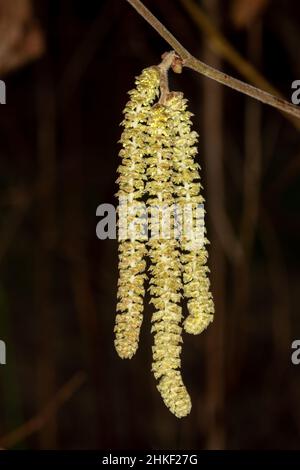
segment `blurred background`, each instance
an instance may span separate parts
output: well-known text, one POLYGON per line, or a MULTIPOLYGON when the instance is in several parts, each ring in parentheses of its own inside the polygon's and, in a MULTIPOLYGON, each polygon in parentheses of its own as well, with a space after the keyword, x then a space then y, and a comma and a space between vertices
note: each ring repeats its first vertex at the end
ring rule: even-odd
MULTIPOLYGON (((0 0, 0 76, 7 85, 7 104, 0 109, 1 202, 0 245, 0 337, 7 345, 7 365, 0 367, 0 446, 5 448, 56 449, 297 449, 300 441, 300 368, 291 364, 291 341, 300 338, 299 287, 300 122, 188 70, 171 78, 171 89, 185 91, 200 138, 199 158, 206 201, 212 287, 216 306, 215 321, 202 336, 184 336, 182 363, 184 379, 193 401, 192 415, 180 421, 170 414, 160 398, 151 371, 150 308, 147 304, 138 354, 130 361, 119 360, 113 345, 117 276, 117 241, 96 239, 96 207, 102 203, 116 203, 114 196, 122 112, 135 77, 147 66, 159 63, 161 54, 171 49, 124 0, 0 0)), ((144 0, 146 4, 193 54, 223 71, 291 99, 291 83, 300 77, 300 3, 290 0, 144 0)))

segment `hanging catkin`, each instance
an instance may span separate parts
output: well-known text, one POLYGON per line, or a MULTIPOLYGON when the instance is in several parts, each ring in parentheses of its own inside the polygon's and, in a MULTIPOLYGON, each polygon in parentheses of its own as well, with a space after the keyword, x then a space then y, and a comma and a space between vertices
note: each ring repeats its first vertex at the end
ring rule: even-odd
POLYGON ((181 258, 184 284, 184 296, 187 300, 189 314, 184 323, 184 327, 187 332, 193 334, 199 334, 213 321, 214 307, 208 276, 209 269, 207 265, 208 254, 205 245, 208 241, 204 236, 205 230, 201 233, 197 232, 196 219, 198 206, 204 203, 204 199, 201 193, 199 166, 195 161, 198 137, 197 133, 191 129, 191 114, 187 109, 187 102, 182 93, 173 93, 168 101, 168 108, 173 126, 173 153, 172 158, 174 170, 175 196, 175 203, 181 208, 183 213, 185 208, 190 208, 194 224, 190 234, 183 233, 181 246, 182 252, 181 258))
POLYGON ((147 121, 151 106, 158 94, 159 84, 159 74, 157 68, 153 67, 144 70, 136 80, 136 88, 129 93, 130 99, 124 110, 125 118, 123 122, 124 130, 121 137, 122 148, 119 154, 122 160, 118 169, 119 177, 117 181, 119 188, 118 194, 119 200, 126 203, 128 225, 125 237, 119 243, 119 264, 118 299, 115 329, 115 346, 120 358, 131 358, 136 352, 138 345, 140 329, 142 323, 143 299, 145 291, 144 287, 146 262, 145 263, 146 248, 145 241, 135 234, 133 229, 129 226, 133 218, 130 214, 140 203, 144 193, 146 161, 145 156, 147 141, 147 121))
MULTIPOLYGON (((153 359, 152 369, 155 377, 158 381, 158 389, 167 407, 179 418, 187 415, 191 408, 191 401, 181 377, 180 368, 181 363, 180 358, 182 338, 182 329, 180 325, 182 318, 182 309, 180 304, 182 283, 181 274, 180 251, 179 241, 174 238, 173 233, 174 218, 171 218, 169 238, 162 238, 162 234, 157 238, 151 237, 148 243, 151 264, 150 271, 150 289, 151 301, 155 309, 152 319, 152 330, 154 334, 153 359)), ((172 117, 168 112, 166 107, 162 105, 155 105, 149 119, 149 138, 146 192, 148 196, 147 204, 151 212, 151 207, 158 208, 160 214, 174 203, 174 192, 172 152, 172 136, 169 131, 172 117)))
POLYGON ((119 198, 119 266, 118 299, 115 329, 115 346, 120 358, 131 358, 137 350, 143 315, 146 273, 146 259, 149 258, 149 291, 154 310, 152 317, 152 332, 154 336, 152 370, 157 381, 157 387, 166 405, 174 415, 180 418, 190 413, 191 401, 181 375, 182 328, 182 297, 187 300, 188 315, 183 324, 187 333, 200 334, 213 319, 214 307, 208 276, 206 240, 204 227, 197 225, 199 210, 204 201, 201 191, 199 166, 195 161, 198 136, 191 128, 191 114, 187 109, 187 102, 181 93, 169 93, 166 79, 160 67, 152 67, 144 70, 136 80, 136 88, 130 92, 130 100, 125 107, 120 156, 122 160, 118 170, 119 198), (143 206, 146 201, 148 219, 152 217, 145 233, 135 229, 139 211, 143 206), (191 231, 187 231, 184 223, 177 232, 178 221, 175 216, 177 209, 184 215, 187 208, 191 214, 191 231), (125 225, 120 216, 125 210, 127 218, 125 225), (155 102, 161 90, 161 100, 155 102), (164 216, 169 209, 169 218, 164 216), (163 224, 169 220, 168 228, 163 224), (148 240, 148 228, 151 235, 148 240))

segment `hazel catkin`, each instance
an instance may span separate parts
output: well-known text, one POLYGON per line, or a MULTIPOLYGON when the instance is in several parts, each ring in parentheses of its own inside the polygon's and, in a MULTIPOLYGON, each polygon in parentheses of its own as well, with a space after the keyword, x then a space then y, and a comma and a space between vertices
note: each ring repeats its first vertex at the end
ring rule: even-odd
POLYGON ((191 400, 183 381, 181 371, 182 335, 183 326, 187 333, 199 334, 213 321, 214 305, 210 289, 206 232, 204 224, 204 201, 200 179, 199 166, 196 162, 198 135, 192 129, 191 114, 187 109, 187 102, 182 93, 169 93, 164 79, 160 101, 156 101, 160 90, 161 68, 151 67, 144 70, 136 80, 136 88, 129 92, 130 99, 125 108, 120 152, 121 162, 118 169, 119 227, 119 269, 117 314, 115 324, 115 347, 120 358, 132 358, 138 347, 140 330, 142 322, 145 291, 145 281, 149 278, 150 301, 154 309, 151 320, 154 342, 152 348, 152 371, 157 382, 157 388, 165 404, 176 417, 182 418, 191 412, 191 400), (137 230, 136 222, 145 205, 150 224, 144 233, 137 230), (183 322, 182 300, 187 300, 188 315, 183 322), (186 213, 189 217, 189 223, 185 224, 186 213), (120 216, 125 213, 125 223, 120 216), (148 273, 146 271, 147 259, 149 263, 148 273), (182 215, 180 224, 177 215, 182 215))

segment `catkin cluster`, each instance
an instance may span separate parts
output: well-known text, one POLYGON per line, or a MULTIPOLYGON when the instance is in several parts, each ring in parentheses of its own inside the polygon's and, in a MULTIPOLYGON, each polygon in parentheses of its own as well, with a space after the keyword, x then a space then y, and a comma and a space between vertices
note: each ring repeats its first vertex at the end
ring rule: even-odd
POLYGON ((137 230, 136 216, 145 204, 149 214, 163 214, 166 209, 177 206, 183 215, 186 207, 192 210, 192 224, 200 204, 204 202, 201 190, 199 167, 195 162, 197 135, 191 128, 191 114, 187 110, 187 102, 181 93, 171 93, 161 102, 156 102, 160 89, 160 75, 158 67, 152 67, 144 70, 136 80, 136 88, 130 92, 130 99, 125 108, 124 128, 121 139, 122 148, 120 152, 121 162, 118 170, 119 200, 119 212, 126 206, 126 227, 121 226, 119 217, 119 266, 118 299, 115 329, 115 346, 120 358, 131 358, 137 350, 142 321, 146 279, 149 278, 149 291, 154 310, 152 318, 152 332, 154 336, 152 370, 158 383, 157 387, 166 405, 174 415, 180 418, 190 414, 191 400, 181 376, 182 322, 182 298, 187 299, 188 315, 182 324, 186 332, 194 334, 201 333, 213 319, 214 307, 208 276, 206 238, 199 246, 199 226, 190 237, 181 228, 180 237, 176 229, 177 220, 171 210, 169 221, 169 231, 166 236, 159 228, 160 216, 151 221, 151 234, 137 230), (149 260, 149 267, 146 273, 146 260, 149 260))

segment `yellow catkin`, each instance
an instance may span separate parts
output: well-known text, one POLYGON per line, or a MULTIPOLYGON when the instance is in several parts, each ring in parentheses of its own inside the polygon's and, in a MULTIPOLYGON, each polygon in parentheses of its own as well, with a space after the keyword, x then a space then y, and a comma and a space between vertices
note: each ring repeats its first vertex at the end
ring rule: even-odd
MULTIPOLYGON (((182 379, 180 370, 181 362, 180 356, 181 352, 182 334, 181 322, 182 312, 180 304, 182 283, 179 242, 171 234, 171 238, 150 238, 148 244, 151 264, 150 271, 150 289, 151 301, 155 309, 152 319, 152 332, 154 333, 153 358, 152 370, 158 382, 157 387, 166 405, 175 416, 182 418, 191 412, 191 400, 182 379)), ((160 208, 172 205, 174 188, 172 178, 172 142, 170 134, 170 123, 168 119, 172 119, 163 105, 155 105, 150 116, 148 125, 149 131, 146 192, 148 196, 148 206, 150 210, 154 207, 160 208)))
POLYGON ((160 76, 159 68, 153 67, 144 70, 136 80, 136 88, 130 92, 130 99, 124 110, 123 132, 121 138, 122 147, 120 154, 122 161, 118 169, 119 199, 119 214, 126 212, 127 220, 123 225, 119 217, 119 266, 118 299, 115 329, 115 346, 120 358, 131 358, 137 350, 142 319, 145 290, 146 268, 145 256, 150 257, 150 295, 154 310, 151 330, 154 335, 152 371, 158 383, 157 387, 166 405, 176 417, 182 418, 191 412, 191 401, 181 375, 182 324, 182 293, 187 302, 189 313, 183 324, 188 333, 197 334, 202 332, 213 319, 214 308, 208 275, 206 239, 203 232, 203 245, 198 245, 201 232, 181 233, 179 238, 175 229, 174 204, 183 214, 188 206, 192 211, 192 226, 196 220, 196 210, 204 201, 201 190, 199 166, 196 161, 198 135, 191 128, 191 114, 187 109, 187 102, 181 93, 172 93, 163 99, 164 103, 154 104, 159 94, 160 76), (148 234, 141 234, 136 225, 139 210, 144 208, 145 197, 151 224, 151 238, 146 242, 148 234), (170 232, 161 226, 161 215, 166 213, 169 209, 170 232), (157 219, 152 221, 155 214, 157 219), (196 243, 193 234, 197 237, 196 243))
MULTIPOLYGON (((147 135, 147 121, 151 106, 158 94, 159 86, 159 74, 156 66, 144 70, 136 80, 136 88, 129 92, 130 98, 124 110, 125 118, 122 124, 124 128, 121 138, 122 149, 119 154, 122 160, 118 170, 119 176, 117 182, 119 186, 118 196, 120 201, 126 202, 127 212, 127 225, 133 221, 134 217, 132 213, 139 205, 144 194, 145 178, 145 158, 147 135)), ((117 314, 115 324, 115 347, 119 356, 123 358, 131 358, 135 353, 138 347, 139 337, 142 320, 145 273, 146 264, 144 260, 146 253, 146 243, 134 230, 129 230, 126 236, 119 243, 119 270, 117 314)))
MULTIPOLYGON (((201 189, 199 169, 199 165, 195 162, 195 156, 197 153, 197 148, 198 134, 191 129, 191 113, 187 111, 187 100, 185 100, 182 93, 175 93, 170 96, 167 105, 168 111, 172 120, 170 121, 173 127, 173 161, 174 175, 173 180, 175 184, 175 202, 183 208, 190 204, 195 218, 197 204, 203 204, 204 200, 201 194, 201 189)), ((184 320, 184 327, 187 332, 193 334, 200 334, 213 321, 214 305, 210 289, 210 284, 208 276, 209 270, 207 266, 208 253, 206 247, 208 240, 204 238, 204 242, 201 248, 184 234, 181 245, 182 251, 181 260, 183 273, 184 289, 183 288, 184 296, 188 300, 187 304, 189 313, 188 317, 184 320)))

